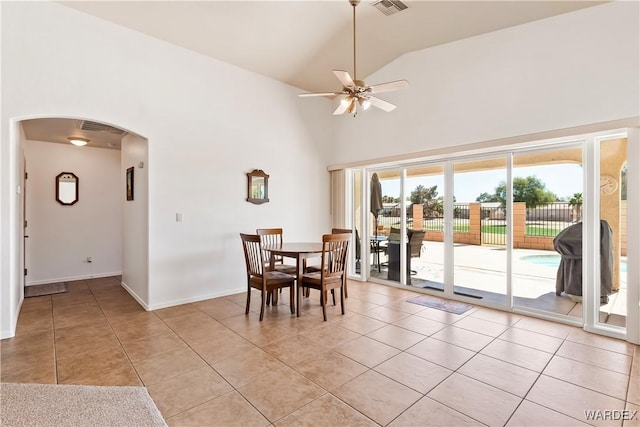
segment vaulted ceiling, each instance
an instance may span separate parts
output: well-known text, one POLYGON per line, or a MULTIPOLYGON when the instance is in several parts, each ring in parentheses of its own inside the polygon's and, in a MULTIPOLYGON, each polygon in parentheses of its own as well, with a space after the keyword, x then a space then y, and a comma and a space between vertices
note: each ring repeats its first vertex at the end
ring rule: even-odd
MULTIPOLYGON (((330 70, 343 69, 353 73, 353 52, 352 7, 347 0, 326 0, 262 1, 62 1, 64 5, 203 54, 273 78, 307 91, 331 91, 342 89, 330 70)), ((407 9, 387 17, 372 5, 372 0, 363 0, 357 8, 357 52, 358 78, 363 78, 406 53, 561 14, 602 3, 594 1, 406 1, 407 9)))
MULTIPOLYGON (((174 0, 170 1, 58 1, 63 5, 199 53, 275 79, 306 91, 338 91, 342 89, 331 70, 342 69, 353 74, 353 46, 352 7, 347 0, 315 0, 203 1, 174 0)), ((373 0, 362 0, 356 9, 357 35, 357 78, 364 78, 403 54, 597 5, 605 1, 541 1, 516 0, 506 1, 404 1, 408 8, 388 17, 372 5, 373 0)), ((40 119, 24 122, 26 138, 63 142, 70 136, 82 136, 91 140, 90 146, 119 149, 119 136, 105 131, 87 131, 82 129, 81 122, 67 119, 40 119)))

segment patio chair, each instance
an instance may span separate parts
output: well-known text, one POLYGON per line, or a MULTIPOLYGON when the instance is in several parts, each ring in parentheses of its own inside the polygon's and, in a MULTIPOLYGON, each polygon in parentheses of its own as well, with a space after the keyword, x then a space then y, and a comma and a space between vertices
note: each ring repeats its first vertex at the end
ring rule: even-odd
POLYGON ((288 287, 290 294, 290 305, 291 313, 294 313, 295 276, 281 272, 272 270, 266 270, 260 236, 240 233, 244 252, 247 274, 247 297, 245 314, 249 313, 251 297, 251 288, 259 289, 261 293, 261 307, 259 321, 263 320, 265 306, 267 294, 276 290, 288 287))
POLYGON ((336 305, 334 290, 338 289, 340 293, 341 312, 344 316, 344 288, 346 269, 346 260, 350 235, 344 234, 328 234, 322 236, 323 244, 322 260, 321 264, 324 268, 319 272, 307 273, 303 275, 298 285, 298 295, 301 287, 316 289, 320 290, 320 301, 322 308, 324 321, 327 321, 326 311, 326 307, 328 292, 330 289, 332 294, 333 304, 336 305))
MULTIPOLYGON (((407 243, 406 247, 407 253, 406 273, 408 278, 408 276, 417 274, 417 271, 411 269, 411 259, 420 257, 423 250, 423 240, 425 235, 425 231, 419 230, 407 230, 407 243)), ((389 255, 388 272, 387 276, 389 280, 400 281, 400 234, 397 232, 397 239, 391 240, 389 242, 388 257, 389 255)), ((390 240, 392 236, 390 235, 390 240)))
POLYGON ((422 252, 423 248, 422 244, 425 236, 425 231, 417 230, 408 230, 409 254, 410 257, 420 257, 422 252))
POLYGON ((408 230, 408 247, 407 254, 410 274, 414 275, 418 272, 410 269, 411 258, 420 258, 423 248, 422 244, 425 236, 425 231, 417 230, 408 230))

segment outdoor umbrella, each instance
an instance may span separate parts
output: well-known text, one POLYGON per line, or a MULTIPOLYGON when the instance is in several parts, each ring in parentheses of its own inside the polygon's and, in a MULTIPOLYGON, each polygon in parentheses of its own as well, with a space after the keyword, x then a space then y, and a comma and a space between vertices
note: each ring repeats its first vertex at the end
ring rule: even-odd
POLYGON ((382 188, 377 173, 373 173, 371 180, 370 195, 370 211, 374 216, 376 221, 375 234, 377 238, 378 222, 378 216, 383 207, 382 192, 382 188))

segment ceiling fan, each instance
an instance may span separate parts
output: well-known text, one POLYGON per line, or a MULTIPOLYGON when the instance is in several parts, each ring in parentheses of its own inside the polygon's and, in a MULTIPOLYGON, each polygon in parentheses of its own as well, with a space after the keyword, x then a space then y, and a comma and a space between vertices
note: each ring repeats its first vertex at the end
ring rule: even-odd
POLYGON ((353 80, 348 71, 340 70, 333 70, 334 74, 342 84, 343 88, 340 92, 300 93, 299 97, 315 97, 319 96, 332 97, 340 95, 345 95, 332 115, 339 115, 347 112, 356 116, 358 103, 365 111, 372 105, 384 111, 389 112, 394 110, 397 106, 371 95, 406 88, 409 84, 407 80, 400 80, 368 86, 364 81, 356 79, 356 7, 360 2, 360 0, 348 0, 353 8, 353 56, 354 64, 353 68, 354 76, 353 80))

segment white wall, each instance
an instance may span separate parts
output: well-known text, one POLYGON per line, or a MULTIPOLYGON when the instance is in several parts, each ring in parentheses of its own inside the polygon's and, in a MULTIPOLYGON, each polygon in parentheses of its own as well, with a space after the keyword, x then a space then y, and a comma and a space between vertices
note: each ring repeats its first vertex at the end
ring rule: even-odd
POLYGON ((148 277, 148 248, 149 244, 148 223, 148 141, 136 135, 126 135, 122 141, 122 155, 120 169, 120 179, 121 198, 123 205, 122 215, 123 221, 123 233, 122 237, 123 245, 122 256, 123 272, 122 283, 133 296, 146 308, 149 300, 148 277), (132 201, 127 200, 124 191, 126 187, 126 172, 129 167, 134 167, 134 197, 132 201))
POLYGON ((2 127, 0 155, 0 215, 2 334, 12 330, 10 312, 18 307, 20 260, 16 254, 20 205, 15 189, 19 181, 19 137, 9 128, 13 120, 38 117, 83 117, 117 126, 144 136, 148 141, 149 252, 148 306, 154 308, 244 290, 244 267, 238 233, 262 226, 284 226, 287 240, 312 240, 330 227, 329 180, 325 165, 482 141, 640 115, 638 72, 638 2, 615 2, 403 56, 367 79, 370 84, 407 77, 412 88, 380 96, 399 106, 392 114, 372 110, 355 118, 348 116, 332 117, 330 103, 299 100, 297 89, 224 63, 216 61, 50 2, 0 2, 2 26, 2 127), (258 206, 245 203, 246 173, 257 167, 270 174, 270 204, 258 206), (175 213, 183 213, 184 222, 175 223, 175 213))
POLYGON ((28 140, 24 145, 28 176, 26 191, 26 218, 28 222, 26 248, 27 286, 45 283, 117 275, 122 273, 122 193, 120 166, 120 151, 88 147, 77 147, 72 145, 28 140), (62 205, 55 200, 55 178, 61 172, 73 172, 79 179, 79 201, 72 205, 62 205), (89 255, 94 260, 90 263, 86 261, 89 255))
MULTIPOLYGON (((618 1, 404 55, 366 79, 371 84, 405 78, 410 81, 410 89, 379 96, 399 106, 393 113, 384 113, 377 110, 359 114, 356 120, 346 117, 337 123, 331 162, 335 165, 357 162, 361 164, 383 162, 385 157, 400 156, 407 160, 413 152, 423 157, 428 150, 451 148, 461 150, 460 146, 489 141, 489 145, 508 139, 522 142, 540 140, 539 135, 568 135, 568 129, 606 130, 609 123, 631 123, 630 160, 638 150, 637 140, 640 111, 640 2, 618 1)), ((638 309, 638 286, 629 286, 627 340, 637 343, 640 331, 633 308, 638 309)), ((629 188, 640 189, 638 174, 629 173, 629 188)), ((638 258, 638 252, 630 244, 628 256, 638 258)), ((637 279, 637 271, 629 269, 628 276, 637 279)), ((629 192, 629 207, 631 212, 632 192, 629 192)))
MULTIPOLYGON (((113 125, 141 135, 149 141, 148 165, 149 193, 149 248, 148 307, 155 308, 245 290, 244 264, 238 232, 252 231, 259 226, 283 226, 287 240, 313 240, 330 228, 328 173, 326 167, 332 134, 330 103, 298 99, 297 89, 247 71, 168 44, 51 2, 1 2, 2 14, 2 147, 0 160, 2 268, 2 306, 15 305, 6 297, 18 288, 13 272, 19 268, 14 257, 15 243, 4 243, 17 227, 14 212, 18 208, 11 191, 18 179, 15 167, 18 138, 11 139, 6 125, 12 120, 39 117, 81 117, 113 125), (270 173, 270 203, 259 206, 246 203, 246 173, 257 168, 270 173), (175 223, 175 213, 183 213, 184 222, 175 223)), ((12 328, 3 316, 2 331, 12 328)))
POLYGON ((622 1, 609 3, 408 54, 394 61, 365 80, 371 84, 405 78, 411 83, 409 89, 379 96, 399 106, 394 112, 386 113, 374 109, 358 115, 356 119, 345 117, 338 122, 330 163, 338 164, 531 134, 640 116, 640 46, 639 3, 622 1))
POLYGON ((24 143, 26 139, 21 126, 16 121, 2 126, 3 130, 9 134, 10 139, 19 142, 15 144, 1 144, 0 149, 0 161, 3 165, 0 169, 0 187, 2 191, 0 201, 0 226, 0 250, 1 254, 0 263, 0 338, 10 337, 14 334, 20 309, 24 298, 24 260, 22 254, 24 230, 23 231, 24 215, 22 207, 24 203, 24 143), (12 223, 13 227, 5 227, 12 223))

